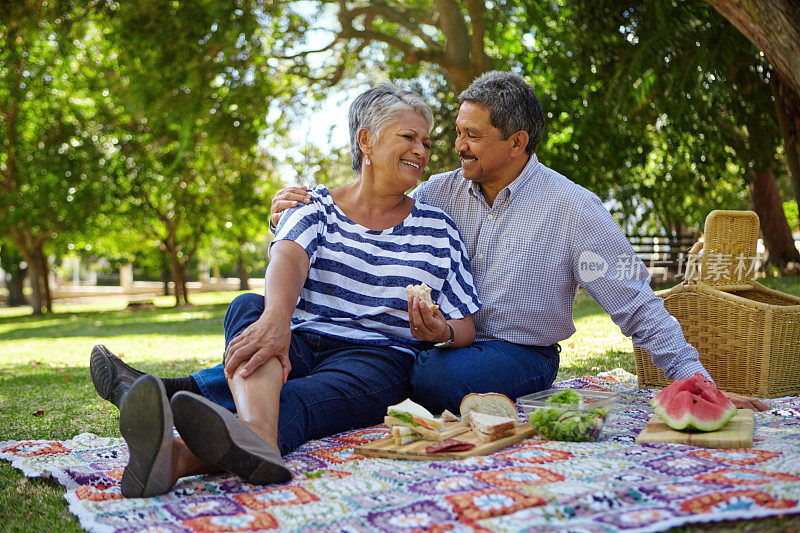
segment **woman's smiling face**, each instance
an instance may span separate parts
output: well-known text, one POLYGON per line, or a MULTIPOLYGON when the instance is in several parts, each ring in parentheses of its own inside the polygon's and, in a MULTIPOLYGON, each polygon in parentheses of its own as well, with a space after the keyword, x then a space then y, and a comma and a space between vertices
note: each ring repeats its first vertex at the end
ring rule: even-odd
POLYGON ((396 113, 388 123, 379 131, 377 136, 372 136, 370 145, 365 154, 369 159, 375 176, 385 181, 383 183, 402 185, 404 191, 414 187, 422 174, 429 160, 431 144, 429 133, 429 125, 425 118, 411 109, 406 109, 396 113))

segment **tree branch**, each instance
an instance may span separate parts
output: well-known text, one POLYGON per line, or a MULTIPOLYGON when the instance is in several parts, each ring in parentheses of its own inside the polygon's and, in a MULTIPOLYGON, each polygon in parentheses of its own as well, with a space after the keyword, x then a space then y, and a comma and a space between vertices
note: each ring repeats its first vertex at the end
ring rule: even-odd
POLYGON ((737 28, 757 47, 762 51, 784 80, 796 94, 800 94, 800 12, 794 0, 777 0, 766 2, 753 2, 745 0, 706 0, 737 28))
POLYGON ((483 16, 485 9, 485 5, 483 0, 468 0, 467 6, 472 26, 471 43, 470 49, 472 62, 479 66, 485 64, 485 50, 484 46, 485 26, 483 16))
POLYGON ((454 0, 433 0, 437 10, 440 14, 439 20, 441 27, 446 39, 445 52, 450 61, 450 65, 468 62, 471 47, 469 31, 459 6, 454 0))
POLYGON ((324 52, 330 50, 342 39, 338 36, 332 40, 332 42, 322 48, 313 50, 309 50, 289 55, 276 55, 272 56, 276 59, 286 60, 290 60, 308 56, 312 54, 324 52))
POLYGON ((349 21, 352 23, 355 19, 363 15, 370 17, 379 17, 390 22, 398 24, 419 38, 429 47, 438 47, 442 45, 435 41, 421 29, 420 25, 425 24, 435 26, 437 22, 435 15, 425 11, 414 9, 398 9, 382 2, 378 3, 376 2, 347 11, 349 21))

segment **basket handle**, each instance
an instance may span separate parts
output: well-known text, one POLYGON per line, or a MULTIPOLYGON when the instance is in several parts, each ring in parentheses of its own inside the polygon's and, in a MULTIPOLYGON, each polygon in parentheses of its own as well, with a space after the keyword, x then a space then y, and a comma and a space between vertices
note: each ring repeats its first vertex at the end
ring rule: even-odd
POLYGON ((686 270, 684 274, 684 281, 688 283, 696 283, 699 279, 699 268, 698 264, 700 253, 703 248, 704 243, 702 241, 698 241, 689 250, 686 270))

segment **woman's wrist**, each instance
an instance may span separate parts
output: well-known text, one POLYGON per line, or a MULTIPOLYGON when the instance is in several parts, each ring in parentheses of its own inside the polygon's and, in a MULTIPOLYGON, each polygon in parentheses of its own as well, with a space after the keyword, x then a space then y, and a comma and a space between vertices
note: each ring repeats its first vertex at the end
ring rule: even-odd
POLYGON ((283 324, 289 327, 291 323, 292 312, 282 312, 276 309, 267 307, 262 313, 258 320, 264 323, 273 324, 283 324))
POLYGON ((448 323, 446 323, 447 327, 447 337, 441 341, 435 344, 435 347, 439 348, 443 348, 452 345, 455 341, 455 331, 453 327, 448 323))

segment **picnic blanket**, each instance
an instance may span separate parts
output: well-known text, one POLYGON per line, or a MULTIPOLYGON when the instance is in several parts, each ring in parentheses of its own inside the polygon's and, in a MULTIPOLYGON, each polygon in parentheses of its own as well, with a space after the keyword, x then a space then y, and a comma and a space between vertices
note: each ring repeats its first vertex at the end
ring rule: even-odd
POLYGON ((48 477, 65 486, 69 508, 86 530, 98 532, 157 531, 190 532, 280 530, 293 531, 522 531, 575 530, 595 532, 660 531, 686 523, 755 518, 800 512, 800 398, 769 400, 775 410, 756 414, 755 444, 751 449, 717 450, 670 444, 635 445, 634 440, 654 411, 647 403, 654 391, 635 389, 635 377, 623 371, 578 378, 558 383, 558 387, 589 388, 621 392, 621 406, 609 416, 598 443, 574 443, 529 439, 488 456, 456 461, 419 462, 368 458, 355 454, 353 446, 388 436, 385 425, 356 430, 308 443, 285 458, 296 476, 292 482, 278 486, 252 486, 228 475, 185 477, 166 495, 145 499, 122 499, 118 485, 129 453, 123 439, 81 434, 68 441, 20 441, 0 443, 0 458, 8 460, 27 476, 48 477))

